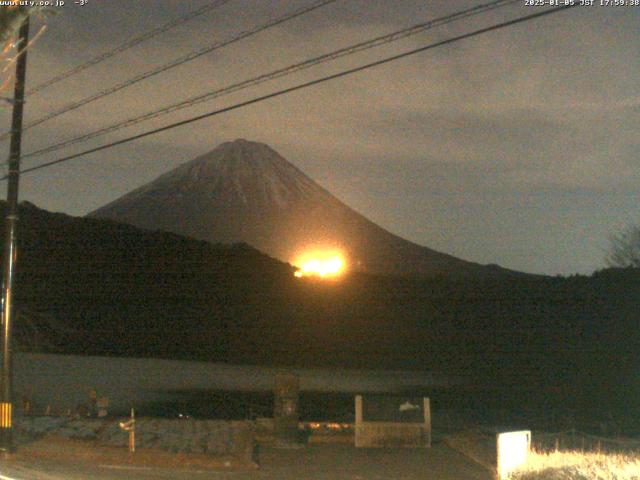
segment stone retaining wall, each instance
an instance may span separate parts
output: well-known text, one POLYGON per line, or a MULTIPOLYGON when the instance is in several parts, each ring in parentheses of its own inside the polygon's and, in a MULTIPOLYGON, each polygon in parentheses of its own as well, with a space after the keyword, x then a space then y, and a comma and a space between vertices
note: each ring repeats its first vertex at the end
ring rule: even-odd
MULTIPOLYGON (((189 453, 218 455, 251 456, 253 449, 253 437, 254 427, 253 422, 245 421, 202 420, 196 419, 172 419, 138 418, 135 425, 136 448, 154 448, 177 453, 189 453)), ((74 419, 66 417, 48 417, 25 417, 16 419, 15 424, 17 442, 24 443, 48 435, 92 441, 100 445, 128 447, 128 432, 121 429, 118 422, 128 421, 126 418, 112 419, 74 419)))

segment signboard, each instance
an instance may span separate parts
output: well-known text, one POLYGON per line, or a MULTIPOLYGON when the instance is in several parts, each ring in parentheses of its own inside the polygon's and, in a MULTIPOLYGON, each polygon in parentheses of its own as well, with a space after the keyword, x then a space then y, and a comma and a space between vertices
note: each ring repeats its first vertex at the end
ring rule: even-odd
POLYGON ((512 472, 525 463, 530 452, 531 440, 531 431, 517 431, 497 434, 497 471, 499 479, 507 479, 512 472))

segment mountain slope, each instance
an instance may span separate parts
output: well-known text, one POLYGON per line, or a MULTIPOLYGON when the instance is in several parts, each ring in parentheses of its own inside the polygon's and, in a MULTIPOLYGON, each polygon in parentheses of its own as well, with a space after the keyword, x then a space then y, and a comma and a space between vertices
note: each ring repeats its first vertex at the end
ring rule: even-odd
POLYGON ((345 255, 348 263, 355 269, 372 273, 446 275, 490 274, 507 271, 494 267, 485 267, 417 245, 394 235, 370 221, 341 202, 265 144, 238 140, 222 144, 211 152, 195 159, 93 212, 88 216, 110 219, 147 229, 167 231, 215 243, 245 242, 279 259, 294 263, 297 256, 306 251, 316 249, 338 249, 345 255))

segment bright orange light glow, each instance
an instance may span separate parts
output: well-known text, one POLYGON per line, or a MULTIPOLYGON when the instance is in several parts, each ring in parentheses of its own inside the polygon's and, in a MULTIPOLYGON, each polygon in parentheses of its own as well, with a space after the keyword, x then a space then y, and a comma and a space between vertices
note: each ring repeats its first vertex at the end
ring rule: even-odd
POLYGON ((339 276, 344 273, 346 266, 345 262, 340 254, 335 252, 324 253, 320 252, 312 253, 301 255, 294 263, 298 268, 294 275, 299 278, 303 277, 314 276, 325 278, 333 278, 339 276))

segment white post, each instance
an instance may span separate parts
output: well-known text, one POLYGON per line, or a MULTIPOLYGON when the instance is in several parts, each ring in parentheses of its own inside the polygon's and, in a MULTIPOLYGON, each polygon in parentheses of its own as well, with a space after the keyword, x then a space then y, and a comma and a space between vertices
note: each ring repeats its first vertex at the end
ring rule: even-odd
POLYGON ((129 451, 132 453, 136 452, 135 451, 135 415, 134 408, 132 408, 131 411, 131 426, 129 432, 129 451))
POLYGON ((361 447, 361 443, 363 416, 363 402, 362 395, 356 395, 355 400, 355 447, 361 447))
POLYGON ((497 475, 500 480, 507 479, 512 472, 525 463, 529 454, 531 447, 531 431, 518 431, 501 433, 496 435, 497 465, 497 475))
POLYGON ((426 446, 431 448, 431 418, 430 403, 430 399, 426 397, 423 397, 424 426, 424 428, 426 439, 426 446))

